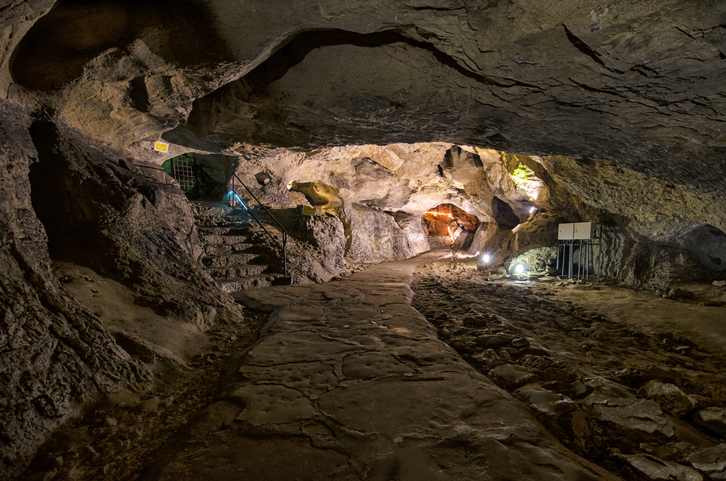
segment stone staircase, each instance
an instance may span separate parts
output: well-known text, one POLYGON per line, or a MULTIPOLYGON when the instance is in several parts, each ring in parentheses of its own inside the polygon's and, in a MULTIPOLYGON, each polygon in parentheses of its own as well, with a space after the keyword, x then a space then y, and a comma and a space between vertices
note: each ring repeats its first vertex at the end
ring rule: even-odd
POLYGON ((256 226, 251 224, 247 215, 237 215, 228 209, 216 207, 207 207, 198 204, 194 209, 198 233, 204 248, 200 261, 207 271, 217 282, 221 290, 230 293, 253 288, 271 286, 283 274, 270 272, 270 264, 264 261, 270 254, 260 242, 255 240, 256 226))

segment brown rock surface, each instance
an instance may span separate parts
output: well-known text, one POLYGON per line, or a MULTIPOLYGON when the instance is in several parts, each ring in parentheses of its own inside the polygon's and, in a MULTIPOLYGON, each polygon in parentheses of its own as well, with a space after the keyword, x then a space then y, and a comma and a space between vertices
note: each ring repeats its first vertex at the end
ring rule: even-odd
POLYGON ((2 237, 0 291, 3 312, 0 323, 0 374, 3 396, 0 405, 0 478, 14 477, 40 443, 60 424, 77 414, 77 404, 91 400, 100 393, 124 386, 136 386, 150 379, 149 370, 119 347, 97 317, 68 293, 52 273, 45 230, 35 214, 31 202, 28 170, 38 157, 28 133, 29 119, 25 112, 3 104, 0 109, 0 141, 3 147, 0 157, 1 172, 0 233, 2 237))
POLYGON ((562 286, 544 278, 539 281, 493 279, 469 260, 450 259, 433 263, 417 272, 412 304, 437 328, 440 337, 473 366, 497 384, 523 401, 542 424, 571 450, 623 477, 643 476, 648 479, 701 479, 719 469, 721 452, 713 447, 719 443, 723 401, 721 360, 723 352, 722 309, 693 304, 676 305, 652 292, 641 293, 598 285, 562 286), (707 408, 689 415, 691 398, 707 408), (697 327, 691 319, 702 319, 697 327))
MULTIPOLYGON (((556 223, 591 219, 602 226, 602 275, 619 282, 657 287, 673 307, 664 314, 701 315, 697 301, 716 307, 726 304, 725 291, 676 283, 722 279, 726 272, 726 173, 724 137, 725 5, 714 1, 657 0, 585 2, 425 0, 382 2, 288 2, 284 8, 262 0, 170 2, 12 0, 0 6, 0 122, 2 317, 0 323, 1 389, 7 393, 0 407, 0 476, 16 473, 39 443, 79 407, 101 393, 147 381, 148 369, 131 357, 183 364, 192 351, 187 341, 218 321, 239 322, 241 313, 196 263, 201 251, 190 207, 176 184, 152 167, 189 150, 210 155, 207 167, 219 183, 235 170, 278 212, 294 234, 290 262, 301 281, 326 281, 366 263, 407 258, 430 248, 420 219, 424 211, 446 202, 458 206, 484 223, 455 247, 494 254, 493 268, 508 268, 515 256, 538 254, 553 247, 556 223), (104 290, 136 304, 119 317, 76 277, 64 288, 51 269, 51 260, 73 261, 104 290), (327 215, 301 220, 289 211, 307 203, 327 215), (164 343, 150 330, 171 331, 177 324, 185 334, 164 343), (153 152, 152 143, 160 137, 172 142, 168 153, 153 152), (152 175, 143 175, 133 164, 143 164, 152 175), (143 334, 132 332, 152 320, 143 334)), ((481 333, 452 340, 487 371, 547 350, 520 333, 481 351, 489 334, 481 333)), ((537 366, 544 390, 584 396, 596 387, 571 366, 537 366)), ((437 469, 421 446, 400 435, 389 449, 391 464, 415 477, 417 465, 437 469)), ((700 376, 689 389, 669 379, 703 410, 717 408, 723 389, 700 376)), ((581 410, 564 416, 574 435, 573 445, 583 452, 601 444, 581 410)), ((321 458, 323 465, 365 473, 364 467, 347 465, 341 454, 286 437, 284 443, 321 458)), ((377 353, 365 367, 343 366, 364 384, 381 368, 405 377, 406 368, 377 353)), ((297 393, 276 391, 320 436, 330 436, 297 393)), ((586 347, 595 350, 615 334, 599 321, 582 333, 586 347)), ((662 335, 662 348, 674 356, 700 356, 695 344, 662 335)), ((327 405, 335 420, 357 391, 345 385, 327 405)), ((701 345, 721 340, 718 322, 705 314, 698 325, 712 328, 713 336, 697 333, 701 345)), ((492 318, 466 313, 466 328, 483 328, 492 318)), ((240 391, 236 402, 260 401, 266 393, 240 391)), ((327 366, 312 372, 324 387, 331 374, 327 366)), ((608 290, 613 311, 632 310, 608 290)), ((631 466, 668 457, 654 451, 631 466)), ((633 404, 660 419, 651 402, 633 404)), ((475 441, 497 453, 499 440, 475 441)), ((344 351, 363 339, 335 343, 344 351)), ((658 378, 641 378, 633 389, 658 378)))
POLYGON ((60 123, 32 121, 27 112, 4 103, 2 107, 3 162, 3 278, 2 296, 5 315, 0 325, 3 365, 2 442, 2 477, 15 475, 54 428, 80 413, 78 407, 103 393, 127 387, 138 389, 151 380, 149 367, 139 363, 138 358, 151 363, 156 357, 181 364, 193 348, 165 340, 147 341, 153 335, 154 321, 144 322, 144 310, 123 327, 122 315, 108 303, 105 310, 64 288, 51 268, 51 260, 75 261, 127 286, 126 299, 164 319, 154 327, 168 330, 173 322, 190 336, 220 320, 241 321, 240 309, 218 291, 195 263, 193 220, 187 203, 174 198, 182 195, 176 187, 161 185, 114 159, 114 153, 97 147, 60 123), (140 335, 132 333, 140 328, 149 330, 140 335))
POLYGON ((407 304, 411 294, 406 282, 417 265, 433 256, 380 265, 324 285, 294 286, 265 291, 247 291, 239 296, 248 304, 272 310, 273 315, 260 341, 235 359, 224 371, 217 401, 210 405, 162 450, 141 479, 227 479, 241 474, 250 479, 361 479, 492 479, 615 479, 612 475, 565 450, 508 396, 465 363, 453 350, 437 339, 435 329, 407 304))

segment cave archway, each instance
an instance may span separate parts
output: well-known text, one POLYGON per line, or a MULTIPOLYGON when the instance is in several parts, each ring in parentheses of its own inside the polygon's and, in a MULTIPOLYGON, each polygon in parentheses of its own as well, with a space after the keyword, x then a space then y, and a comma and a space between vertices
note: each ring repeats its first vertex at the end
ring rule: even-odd
POLYGON ((444 203, 426 211, 422 216, 422 224, 431 248, 439 248, 451 246, 455 244, 462 244, 466 240, 461 236, 467 236, 474 233, 479 226, 481 222, 477 217, 452 204, 444 203))

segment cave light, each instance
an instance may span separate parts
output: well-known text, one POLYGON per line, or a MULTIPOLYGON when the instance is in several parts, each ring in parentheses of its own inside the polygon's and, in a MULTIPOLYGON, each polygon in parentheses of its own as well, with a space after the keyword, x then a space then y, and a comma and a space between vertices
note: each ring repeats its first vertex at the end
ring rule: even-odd
POLYGON ((525 273, 525 266, 522 264, 517 264, 515 267, 515 272, 517 275, 521 275, 525 273))
POLYGON ((227 198, 233 197, 232 198, 237 200, 246 210, 250 210, 236 192, 230 190, 227 194, 227 198))
POLYGON ((481 256, 481 261, 482 259, 483 263, 488 265, 491 261, 491 255, 487 253, 486 253, 481 256))
POLYGON ((534 214, 537 210, 538 209, 534 206, 533 205, 530 209, 530 214, 534 214))

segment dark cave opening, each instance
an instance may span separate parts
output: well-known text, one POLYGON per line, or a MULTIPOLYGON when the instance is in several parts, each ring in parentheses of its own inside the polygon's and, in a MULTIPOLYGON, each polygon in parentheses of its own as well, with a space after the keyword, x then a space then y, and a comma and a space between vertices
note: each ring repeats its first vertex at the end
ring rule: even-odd
POLYGON ((59 133, 51 122, 35 121, 30 128, 30 134, 38 154, 38 161, 30 165, 29 178, 31 186, 31 202, 38 218, 44 226, 48 239, 48 249, 51 260, 76 261, 94 248, 92 240, 96 235, 91 224, 75 223, 71 221, 67 211, 67 206, 76 205, 82 212, 80 201, 73 194, 73 188, 68 181, 73 177, 68 170, 67 159, 55 149, 59 141, 59 133))
POLYGON ((506 229, 511 229, 520 224, 520 220, 510 205, 497 197, 492 198, 491 211, 492 215, 497 223, 502 227, 506 229))
MULTIPOLYGON (((170 0, 137 1, 111 0, 93 1, 77 0, 60 1, 43 17, 38 20, 23 38, 13 53, 10 69, 14 81, 29 89, 44 91, 49 91, 59 88, 80 77, 86 64, 109 49, 116 48, 122 52, 136 39, 148 34, 145 43, 150 50, 168 61, 182 67, 231 60, 233 56, 225 42, 215 34, 208 8, 196 2, 174 2, 170 0), (165 30, 165 36, 161 37, 152 33, 161 29, 165 30)), ((134 78, 130 83, 132 102, 142 111, 149 108, 143 100, 145 89, 139 84, 144 79, 134 78)))

